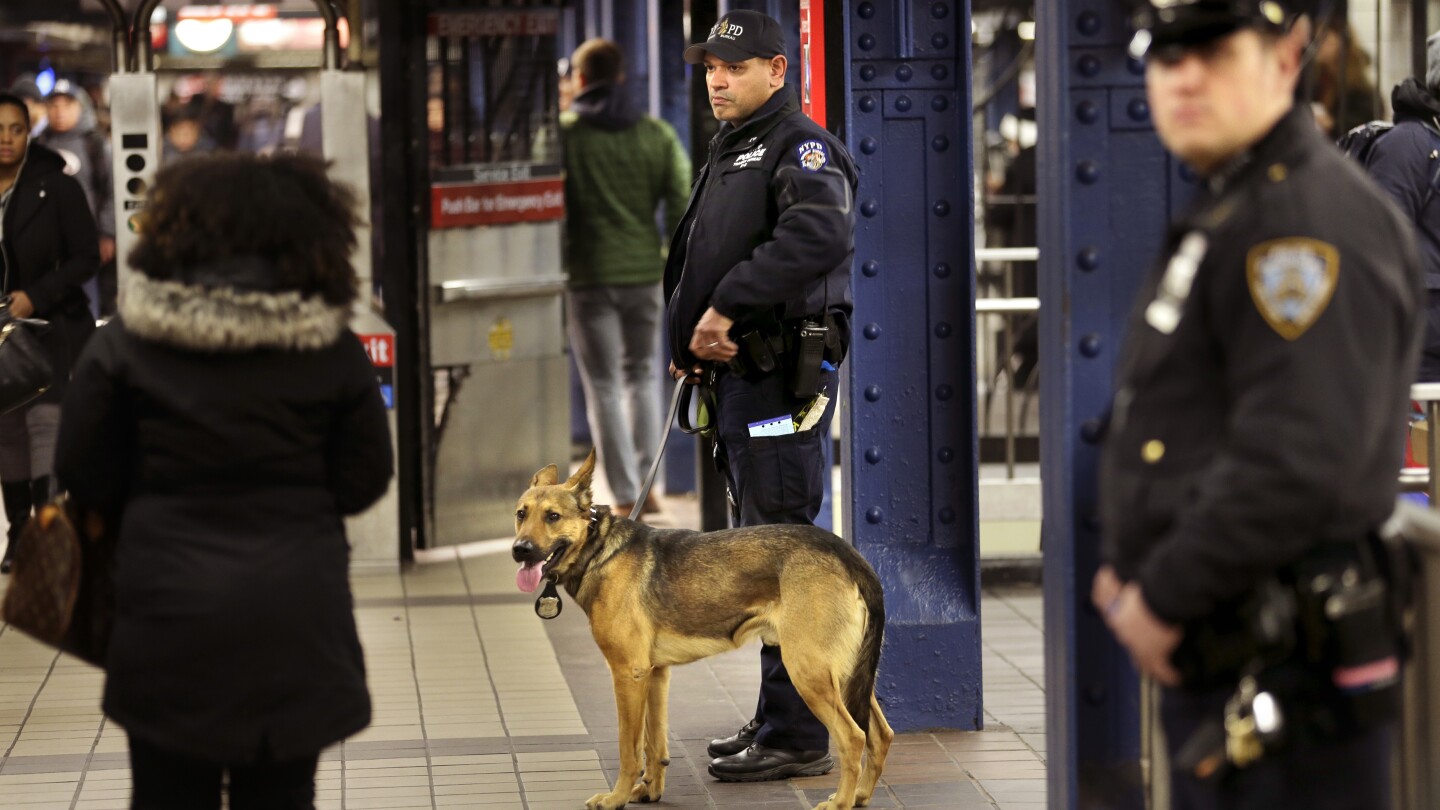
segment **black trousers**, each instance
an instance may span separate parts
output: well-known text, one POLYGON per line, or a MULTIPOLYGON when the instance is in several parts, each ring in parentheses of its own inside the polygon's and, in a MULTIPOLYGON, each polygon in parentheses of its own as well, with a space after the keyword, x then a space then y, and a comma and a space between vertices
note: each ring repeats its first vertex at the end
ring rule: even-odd
MULTIPOLYGON (((1345 739, 1322 741, 1302 738, 1287 749, 1250 766, 1210 780, 1200 780, 1188 773, 1171 772, 1172 810, 1379 810, 1390 807, 1390 765, 1394 728, 1386 725, 1345 739)), ((1168 689, 1163 692, 1160 713, 1172 761, 1185 742, 1208 719, 1223 718, 1225 703, 1232 690, 1191 691, 1168 689)))
MULTIPOLYGON (((830 400, 818 425, 807 431, 784 436, 750 437, 748 425, 782 416, 794 416, 811 401, 789 394, 783 374, 775 373, 750 381, 721 371, 716 383, 716 418, 720 451, 727 469, 733 501, 732 513, 736 526, 813 523, 822 505, 824 476, 830 474, 824 463, 823 443, 830 441, 830 426, 838 393, 837 375, 832 371, 822 374, 823 389, 830 400)), ((813 750, 828 749, 828 731, 810 711, 793 686, 777 646, 764 645, 761 655, 762 683, 755 718, 762 722, 755 742, 768 747, 813 750)))
POLYGON ((230 766, 195 759, 185 754, 157 747, 133 736, 129 737, 132 778, 132 810, 218 810, 221 806, 222 777, 228 771, 230 810, 314 810, 314 783, 318 754, 287 762, 270 761, 264 756, 254 764, 230 766))

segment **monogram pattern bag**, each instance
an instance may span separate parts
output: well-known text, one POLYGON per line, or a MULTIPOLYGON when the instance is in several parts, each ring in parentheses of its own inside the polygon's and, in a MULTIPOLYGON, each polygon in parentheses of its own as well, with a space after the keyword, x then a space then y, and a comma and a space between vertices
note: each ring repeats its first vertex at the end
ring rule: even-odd
POLYGON ((26 525, 19 536, 10 585, 3 604, 3 618, 9 624, 43 642, 97 666, 103 666, 113 620, 114 600, 112 573, 113 544, 98 514, 80 507, 64 493, 45 506, 26 525))

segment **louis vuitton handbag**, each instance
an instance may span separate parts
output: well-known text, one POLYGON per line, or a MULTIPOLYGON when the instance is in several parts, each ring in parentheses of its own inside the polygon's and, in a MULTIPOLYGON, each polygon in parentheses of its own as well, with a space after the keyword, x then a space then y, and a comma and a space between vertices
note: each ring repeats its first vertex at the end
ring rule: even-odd
POLYGON ((114 542, 98 513, 81 507, 67 494, 62 494, 47 504, 26 524, 19 537, 10 584, 3 603, 3 618, 7 623, 41 641, 92 664, 103 667, 113 621, 114 599, 112 569, 114 542))

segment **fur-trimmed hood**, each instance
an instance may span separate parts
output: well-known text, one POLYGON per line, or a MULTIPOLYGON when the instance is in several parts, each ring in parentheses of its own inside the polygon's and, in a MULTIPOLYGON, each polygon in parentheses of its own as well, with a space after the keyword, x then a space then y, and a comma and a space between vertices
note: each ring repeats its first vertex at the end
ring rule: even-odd
MULTIPOLYGON (((334 344, 347 327, 351 313, 347 307, 328 303, 316 294, 306 297, 296 290, 268 290, 244 283, 246 274, 241 270, 241 278, 227 278, 216 284, 217 276, 203 271, 188 273, 189 281, 155 280, 139 272, 131 272, 118 309, 128 331, 144 339, 193 351, 237 353, 259 349, 314 350, 334 344)), ((250 259, 251 268, 262 260, 250 259)), ((237 265, 232 261, 227 268, 233 271, 237 265)), ((264 273, 248 275, 251 281, 264 273)))

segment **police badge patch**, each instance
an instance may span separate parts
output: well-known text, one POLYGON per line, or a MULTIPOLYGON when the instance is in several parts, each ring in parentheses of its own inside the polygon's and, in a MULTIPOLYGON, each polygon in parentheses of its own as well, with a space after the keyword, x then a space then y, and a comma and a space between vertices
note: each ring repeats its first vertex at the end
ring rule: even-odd
POLYGON ((827 164, 828 158, 823 142, 816 140, 802 142, 797 148, 797 155, 802 168, 812 172, 817 172, 827 164))
POLYGON ((1251 248, 1247 257, 1247 276, 1250 292, 1260 314, 1279 335, 1287 340, 1294 340, 1306 332, 1318 319, 1328 305, 1335 290, 1339 268, 1338 250, 1331 244, 1308 238, 1287 238, 1268 241, 1251 248))

